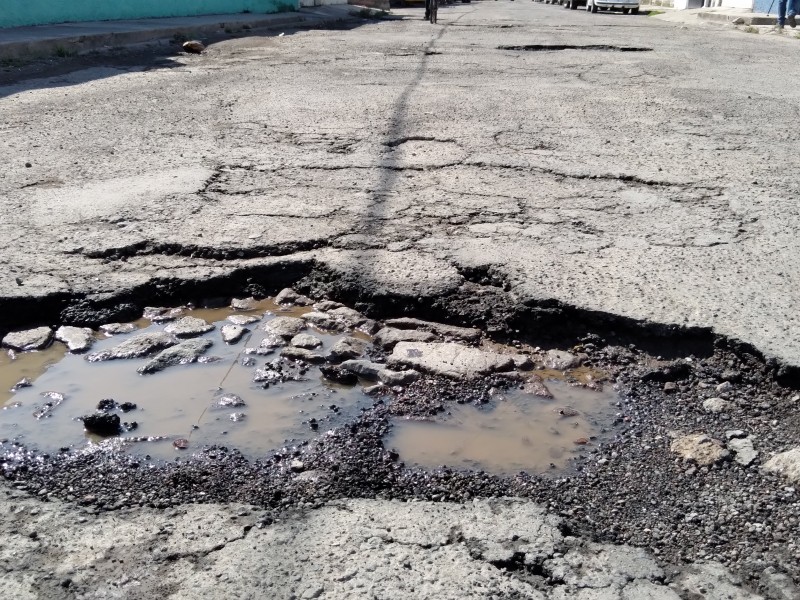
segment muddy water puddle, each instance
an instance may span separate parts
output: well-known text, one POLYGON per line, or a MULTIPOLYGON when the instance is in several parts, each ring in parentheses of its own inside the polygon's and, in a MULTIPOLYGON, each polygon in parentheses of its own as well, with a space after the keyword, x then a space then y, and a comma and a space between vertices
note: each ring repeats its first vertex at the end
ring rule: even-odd
MULTIPOLYGON (((281 349, 268 356, 245 354, 245 347, 256 347, 267 334, 262 325, 275 316, 298 316, 311 308, 282 309, 269 302, 261 302, 248 311, 235 311, 229 308, 186 310, 185 315, 203 318, 217 327, 201 337, 213 342, 203 358, 211 358, 212 362, 177 365, 153 374, 141 375, 136 371, 151 358, 88 362, 84 355, 66 354, 63 345, 57 343, 44 351, 18 354, 14 360, 4 353, 0 363, 0 379, 4 392, 23 377, 28 377, 34 384, 6 395, 0 417, 0 438, 16 440, 44 452, 102 442, 102 438, 85 432, 79 417, 94 413, 101 399, 113 399, 117 404, 132 403, 137 407, 126 412, 115 410, 123 424, 136 427, 119 435, 129 441, 123 445, 134 453, 172 460, 177 452, 173 444, 178 440, 187 440, 189 450, 197 450, 210 443, 235 447, 250 456, 259 456, 292 440, 308 439, 349 420, 373 402, 357 386, 350 388, 330 384, 322 379, 317 368, 295 373, 300 379, 271 384, 266 388, 252 380, 255 370, 277 359, 281 349), (251 330, 237 344, 226 344, 221 340, 220 328, 233 313, 259 317, 260 321, 246 326, 251 330), (65 398, 53 407, 50 416, 37 419, 33 414, 52 399, 42 395, 48 392, 57 392, 65 398), (244 402, 244 406, 219 406, 220 398, 236 396, 244 402)), ((136 332, 108 337, 100 333, 91 353, 109 349, 138 333, 163 331, 168 324, 140 320, 136 332)), ((309 333, 323 341, 322 352, 341 337, 309 329, 309 333)))
POLYGON ((555 467, 566 467, 570 459, 594 446, 605 438, 604 431, 614 419, 618 397, 609 385, 601 392, 572 385, 552 379, 545 382, 554 398, 547 399, 515 389, 500 391, 487 405, 457 404, 450 406, 444 415, 428 421, 396 419, 385 446, 395 448, 405 464, 431 468, 443 466, 508 474, 519 472, 540 473, 555 467))
MULTIPOLYGON (((281 307, 267 300, 233 308, 182 308, 148 311, 125 332, 112 335, 97 330, 93 348, 85 355, 67 353, 64 345, 57 342, 44 351, 0 355, 0 440, 18 441, 31 449, 52 453, 64 448, 80 449, 100 444, 164 460, 214 444, 236 448, 249 457, 260 457, 285 445, 314 438, 353 420, 374 403, 360 385, 342 387, 323 378, 318 367, 280 358, 280 346, 270 353, 252 352, 273 335, 263 328, 273 317, 300 316, 314 309, 310 307, 281 307), (169 366, 163 371, 143 375, 138 370, 152 360, 152 352, 148 357, 98 361, 87 360, 139 335, 169 331, 177 317, 192 316, 215 325, 213 330, 189 339, 211 345, 194 363, 169 366), (86 431, 81 417, 98 414, 119 418, 106 439, 86 431), (257 319, 240 340, 229 344, 222 339, 222 325, 231 324, 232 315, 257 319), (31 385, 8 392, 22 378, 29 379, 31 385), (97 412, 101 401, 107 404, 105 412, 97 412), (276 369, 289 376, 276 378, 276 369)), ((384 445, 396 448, 405 464, 427 467, 446 466, 502 473, 541 472, 569 466, 570 459, 597 444, 614 417, 617 396, 607 384, 604 392, 573 385, 580 382, 598 388, 605 375, 591 368, 579 367, 564 372, 539 369, 539 383, 544 379, 553 399, 535 395, 528 387, 496 390, 489 403, 481 406, 447 403, 447 412, 431 421, 394 419, 384 445)), ((323 356, 340 338, 350 335, 371 343, 372 337, 357 330, 342 334, 325 333, 310 326, 303 333, 314 335, 323 344, 313 352, 323 356)), ((485 341, 484 349, 505 352, 513 349, 485 341)))

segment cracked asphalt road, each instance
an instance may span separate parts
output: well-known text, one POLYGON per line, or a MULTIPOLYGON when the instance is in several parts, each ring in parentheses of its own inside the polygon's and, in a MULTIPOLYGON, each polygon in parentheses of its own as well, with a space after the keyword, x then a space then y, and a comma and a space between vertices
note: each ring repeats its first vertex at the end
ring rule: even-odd
MULTIPOLYGON (((398 19, 214 43, 203 56, 153 57, 137 65, 109 58, 45 79, 1 77, 0 96, 0 299, 22 300, 124 293, 157 279, 196 281, 283 264, 316 262, 376 295, 438 298, 464 285, 467 272, 489 272, 519 304, 558 302, 584 309, 660 323, 705 327, 745 341, 791 365, 800 366, 797 317, 797 134, 784 124, 797 117, 800 46, 790 39, 752 37, 735 31, 686 29, 642 16, 594 15, 526 2, 477 2, 442 8, 439 27, 429 26, 415 9, 397 11, 398 19), (539 50, 500 49, 535 45, 539 50), (614 51, 613 46, 647 51, 614 51)), ((9 598, 260 597, 269 583, 276 598, 353 597, 413 597, 602 598, 756 598, 718 565, 700 563, 665 574, 644 551, 625 546, 599 547, 571 537, 529 501, 474 505, 348 501, 259 529, 252 508, 208 504, 168 512, 145 509, 106 515, 54 501, 43 503, 3 486, 0 528, 0 587, 9 598), (397 521, 425 525, 398 544, 397 521), (547 529, 554 546, 528 548, 547 529), (475 521, 475 531, 453 531, 452 524, 475 521)))
POLYGON ((214 43, 203 56, 179 56, 138 66, 105 64, 45 79, 23 80, 0 86, 0 214, 0 297, 30 298, 58 292, 73 296, 130 289, 159 276, 198 279, 273 262, 278 254, 292 261, 315 259, 374 287, 431 297, 460 284, 463 269, 490 268, 520 302, 562 301, 568 305, 650 321, 704 327, 745 341, 793 366, 800 364, 800 332, 797 319, 798 227, 797 132, 788 125, 797 115, 800 47, 793 40, 744 35, 737 31, 683 28, 644 16, 592 15, 524 1, 445 6, 439 27, 422 22, 418 9, 399 10, 397 19, 275 37, 248 37, 214 43), (626 46, 653 51, 608 51, 596 48, 536 51, 500 50, 498 46, 626 46))
POLYGON ((145 509, 103 515, 59 503, 43 508, 32 507, 18 492, 7 492, 0 505, 17 519, 1 525, 4 543, 0 548, 0 588, 6 597, 27 600, 87 598, 269 598, 293 600, 303 598, 365 598, 583 600, 676 600, 701 597, 717 600, 758 600, 762 597, 743 590, 734 577, 718 564, 698 564, 667 574, 644 549, 586 542, 561 532, 560 520, 529 502, 508 499, 475 501, 463 506, 444 503, 348 500, 265 524, 257 508, 244 505, 192 505, 164 512, 145 509))

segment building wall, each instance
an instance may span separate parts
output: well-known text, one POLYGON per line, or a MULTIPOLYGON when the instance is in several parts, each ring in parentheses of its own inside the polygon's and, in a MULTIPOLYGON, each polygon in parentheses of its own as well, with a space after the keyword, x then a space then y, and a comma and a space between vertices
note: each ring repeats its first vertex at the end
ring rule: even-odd
POLYGON ((777 16, 778 10, 778 0, 774 0, 774 3, 770 0, 754 0, 754 12, 759 13, 768 14, 777 16))
POLYGON ((732 8, 740 8, 747 9, 753 11, 754 0, 721 0, 721 7, 732 8))
POLYGON ((0 0, 0 28, 54 23, 162 17, 187 16, 251 12, 256 13, 270 13, 298 9, 300 0, 0 0))

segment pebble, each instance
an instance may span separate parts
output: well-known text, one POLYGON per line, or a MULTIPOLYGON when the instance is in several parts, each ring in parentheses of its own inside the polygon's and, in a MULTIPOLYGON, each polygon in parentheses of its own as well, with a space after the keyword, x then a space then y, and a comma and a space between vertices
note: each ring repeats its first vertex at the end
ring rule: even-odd
POLYGON ((703 401, 702 405, 707 412, 716 414, 727 411, 732 407, 731 403, 721 398, 716 397, 712 398, 709 398, 703 401))

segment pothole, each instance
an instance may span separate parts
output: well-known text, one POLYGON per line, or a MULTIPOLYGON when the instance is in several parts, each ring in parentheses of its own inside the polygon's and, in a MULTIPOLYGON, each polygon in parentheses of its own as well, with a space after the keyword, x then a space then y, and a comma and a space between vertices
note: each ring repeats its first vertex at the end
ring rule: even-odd
POLYGON ((95 448, 169 460, 179 452, 213 446, 231 446, 251 458, 262 457, 285 446, 303 443, 358 421, 363 412, 384 405, 390 413, 419 419, 431 417, 433 406, 443 406, 443 413, 428 421, 390 418, 384 446, 399 449, 399 458, 410 466, 435 467, 440 465, 505 474, 522 470, 539 472, 569 466, 571 460, 601 443, 614 415, 615 393, 597 382, 603 378, 572 354, 531 349, 526 352, 487 340, 479 330, 401 318, 379 324, 340 304, 325 302, 310 306, 290 306, 248 299, 223 308, 145 308, 145 317, 135 322, 73 332, 86 334, 91 348, 82 354, 69 353, 60 341, 40 351, 10 352, 0 358, 0 380, 4 388, 0 418, 0 438, 43 454, 95 448), (474 398, 444 396, 433 383, 443 379, 479 392, 474 398), (413 384, 416 391, 411 401, 402 392, 413 384), (554 370, 549 362, 563 363, 554 370))
POLYGON ((538 51, 545 52, 572 50, 605 51, 622 52, 648 52, 654 49, 650 47, 624 46, 601 44, 582 45, 564 44, 531 44, 529 45, 507 45, 497 46, 501 50, 524 51, 530 51, 534 52, 538 51))
POLYGON ((506 390, 496 390, 489 402, 484 405, 465 404, 449 406, 443 416, 422 420, 397 420, 386 441, 387 446, 392 446, 407 463, 430 468, 444 466, 460 469, 482 470, 495 473, 542 472, 563 464, 571 457, 578 455, 586 445, 596 446, 609 438, 607 427, 613 421, 618 395, 612 390, 598 391, 570 385, 563 381, 547 380, 545 384, 554 397, 548 398, 532 395, 516 387, 506 390))
MULTIPOLYGON (((103 442, 103 437, 85 429, 79 418, 95 414, 120 423, 119 433, 105 444, 162 459, 172 459, 176 449, 195 448, 213 444, 234 446, 248 456, 259 456, 291 440, 302 440, 352 419, 372 401, 360 391, 360 386, 343 386, 322 379, 319 369, 301 360, 280 357, 289 350, 288 340, 280 340, 275 348, 264 342, 277 342, 275 336, 265 329, 277 317, 298 317, 313 310, 309 307, 283 308, 265 300, 242 312, 229 308, 184 310, 176 309, 177 316, 195 317, 215 326, 213 330, 191 339, 206 340, 211 346, 191 364, 179 364, 151 374, 139 373, 153 360, 154 351, 140 358, 92 362, 88 359, 98 356, 135 336, 166 333, 177 321, 151 321, 146 318, 131 324, 132 332, 106 337, 99 331, 89 354, 69 354, 59 342, 40 352, 22 352, 12 360, 5 354, 0 362, 0 380, 3 384, 3 410, 0 414, 0 437, 16 440, 45 453, 103 442), (233 345, 221 340, 221 328, 234 324, 226 319, 233 315, 242 320, 254 319, 243 338, 233 345), (11 391, 13 385, 26 379, 31 385, 11 391), (123 411, 117 407, 133 405, 135 409, 123 411), (52 397, 64 398, 50 407, 52 397)), ((317 338, 318 349, 291 348, 298 353, 322 358, 322 352, 347 335, 309 329, 306 342, 317 338)))

